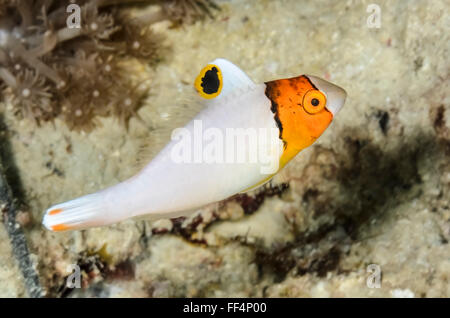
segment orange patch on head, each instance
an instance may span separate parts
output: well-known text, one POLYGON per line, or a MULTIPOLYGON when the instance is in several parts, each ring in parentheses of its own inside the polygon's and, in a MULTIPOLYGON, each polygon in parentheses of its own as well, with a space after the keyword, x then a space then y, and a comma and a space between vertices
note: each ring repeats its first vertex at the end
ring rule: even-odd
POLYGON ((293 156, 301 150, 312 144, 325 130, 331 122, 333 117, 332 113, 325 108, 326 99, 325 95, 316 88, 305 75, 293 78, 277 80, 266 83, 266 94, 272 103, 272 110, 275 114, 275 118, 280 129, 280 136, 290 153, 289 157, 293 156), (307 102, 313 104, 304 105, 307 102))
POLYGON ((64 224, 59 224, 57 225, 51 226, 52 230, 55 231, 62 231, 69 230, 70 228, 70 227, 64 224))
POLYGON ((52 210, 47 214, 51 215, 55 215, 62 212, 64 210, 60 209, 56 209, 52 210))

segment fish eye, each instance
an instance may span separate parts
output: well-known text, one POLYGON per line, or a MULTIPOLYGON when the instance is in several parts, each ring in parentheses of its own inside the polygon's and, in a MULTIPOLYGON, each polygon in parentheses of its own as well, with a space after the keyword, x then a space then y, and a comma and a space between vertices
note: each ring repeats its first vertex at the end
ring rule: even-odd
POLYGON ((317 113, 323 109, 325 107, 326 103, 326 99, 325 95, 318 90, 314 89, 310 90, 304 95, 303 100, 303 107, 305 111, 311 114, 313 114, 317 113))

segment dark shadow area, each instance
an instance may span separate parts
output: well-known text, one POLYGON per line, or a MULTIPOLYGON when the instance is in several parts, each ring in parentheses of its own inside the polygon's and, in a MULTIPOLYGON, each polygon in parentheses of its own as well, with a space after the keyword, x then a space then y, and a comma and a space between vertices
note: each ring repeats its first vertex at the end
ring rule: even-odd
POLYGON ((339 266, 342 255, 348 251, 351 244, 365 239, 362 229, 370 224, 370 220, 377 219, 377 226, 382 227, 384 216, 395 206, 420 195, 422 188, 413 186, 422 183, 419 173, 419 161, 424 160, 434 160, 443 149, 439 145, 435 135, 418 134, 416 139, 410 139, 393 151, 386 151, 368 140, 360 139, 350 130, 343 133, 345 140, 343 149, 338 153, 316 146, 315 152, 328 152, 327 163, 314 163, 314 154, 310 164, 317 164, 319 173, 313 176, 315 182, 309 182, 312 186, 305 189, 303 193, 302 208, 315 219, 325 217, 328 221, 323 223, 317 230, 296 233, 296 238, 293 243, 268 249, 256 248, 255 261, 260 270, 260 275, 269 272, 274 274, 278 282, 283 281, 289 271, 293 271, 294 275, 313 273, 322 278, 330 271, 345 272, 339 266))
POLYGON ((10 141, 9 141, 11 132, 9 131, 4 119, 4 115, 0 113, 0 163, 3 165, 5 177, 11 189, 14 198, 18 201, 19 205, 26 205, 26 196, 25 191, 20 177, 20 173, 15 163, 15 158, 10 141))
POLYGON ((13 254, 24 279, 25 288, 29 297, 42 297, 44 292, 40 284, 39 277, 32 260, 30 256, 27 240, 21 227, 17 220, 18 205, 15 195, 22 194, 23 199, 23 194, 18 171, 14 164, 13 156, 10 145, 7 138, 8 134, 3 118, 0 117, 0 157, 0 211, 3 215, 3 223, 9 238, 13 254), (9 183, 14 186, 14 194, 9 183), (6 169, 2 168, 6 165, 6 169))

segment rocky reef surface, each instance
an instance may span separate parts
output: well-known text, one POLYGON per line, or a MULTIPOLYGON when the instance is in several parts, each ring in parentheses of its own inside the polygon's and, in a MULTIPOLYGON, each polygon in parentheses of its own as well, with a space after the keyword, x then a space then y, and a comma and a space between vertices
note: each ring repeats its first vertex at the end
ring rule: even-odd
MULTIPOLYGON (((9 170, 16 177, 10 185, 23 205, 15 218, 25 235, 34 265, 47 296, 84 297, 252 297, 450 297, 450 177, 449 18, 447 1, 376 1, 381 10, 380 28, 369 27, 367 6, 374 1, 267 1, 217 1, 221 8, 214 18, 175 28, 164 22, 154 25, 154 31, 163 34, 171 52, 153 69, 141 68, 142 75, 150 78, 150 93, 137 117, 130 120, 128 129, 111 118, 101 118, 99 127, 88 133, 72 131, 59 119, 37 127, 25 119, 19 120, 7 110, 0 119, 0 137, 4 139, 1 150, 8 155, 9 170), (143 146, 150 148, 153 155, 168 139, 171 131, 196 110, 191 105, 173 102, 192 92, 192 82, 200 68, 215 57, 224 57, 239 65, 257 82, 305 74, 315 74, 344 87, 348 94, 346 104, 322 137, 288 164, 268 187, 230 199, 216 209, 199 211, 186 219, 156 221, 132 220, 107 227, 74 232, 50 233, 39 224, 44 210, 49 206, 114 184, 136 173, 136 161, 143 146), (66 283, 71 264, 80 265, 82 275, 82 289, 68 289, 66 283), (376 268, 380 271, 380 285, 367 284, 373 274, 367 269, 376 268)), ((26 296, 27 292, 5 228, 0 225, 0 296, 26 296)))

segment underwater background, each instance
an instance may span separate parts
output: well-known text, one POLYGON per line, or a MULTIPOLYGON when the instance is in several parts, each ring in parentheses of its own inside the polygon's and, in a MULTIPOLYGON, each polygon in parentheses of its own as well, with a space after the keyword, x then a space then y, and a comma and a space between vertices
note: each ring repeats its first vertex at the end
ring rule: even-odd
POLYGON ((450 195, 449 2, 444 0, 362 1, 257 0, 77 1, 83 9, 82 22, 87 21, 80 34, 64 31, 66 1, 30 1, 0 0, 0 219, 0 297, 54 296, 60 297, 450 297, 450 195), (267 187, 231 198, 216 209, 201 209, 190 217, 156 221, 132 220, 106 227, 63 233, 48 232, 40 223, 44 212, 50 205, 102 189, 136 174, 144 147, 149 159, 169 140, 171 131, 196 114, 195 106, 183 101, 193 90, 193 81, 201 68, 216 57, 224 57, 242 68, 256 83, 305 74, 315 74, 344 88, 348 94, 345 106, 319 140, 294 158, 267 187), (81 270, 82 288, 69 289, 65 285, 75 263, 81 270), (45 20, 39 14, 44 6, 48 12, 45 20), (380 280, 371 281, 378 272, 380 280))

